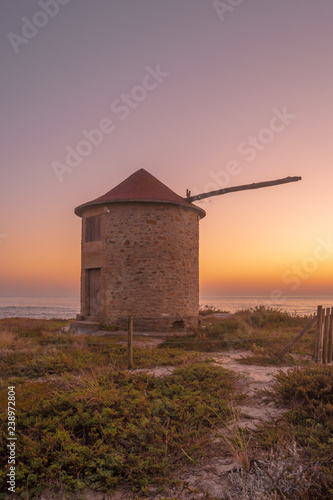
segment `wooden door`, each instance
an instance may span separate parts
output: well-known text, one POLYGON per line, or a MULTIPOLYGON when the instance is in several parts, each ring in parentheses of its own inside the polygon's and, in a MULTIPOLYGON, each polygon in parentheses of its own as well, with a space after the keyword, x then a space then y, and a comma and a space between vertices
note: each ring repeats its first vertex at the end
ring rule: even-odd
POLYGON ((95 269, 87 269, 87 279, 88 285, 87 296, 88 302, 87 306, 88 311, 88 315, 93 316, 99 316, 101 311, 101 271, 100 267, 95 269))

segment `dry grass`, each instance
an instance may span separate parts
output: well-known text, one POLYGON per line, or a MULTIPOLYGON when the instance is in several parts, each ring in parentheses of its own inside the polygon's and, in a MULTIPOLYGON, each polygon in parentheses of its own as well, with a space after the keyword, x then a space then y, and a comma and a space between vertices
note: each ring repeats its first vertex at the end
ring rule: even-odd
POLYGON ((28 355, 32 355, 38 352, 39 347, 35 345, 31 339, 26 339, 21 337, 17 334, 9 330, 0 330, 0 360, 12 356, 19 355, 23 356, 28 355))
POLYGON ((0 348, 14 349, 15 348, 23 348, 33 343, 30 340, 24 339, 13 332, 9 330, 5 329, 4 330, 0 330, 0 348))
POLYGON ((318 476, 318 467, 316 464, 306 463, 300 449, 297 446, 294 440, 290 438, 289 444, 283 448, 279 447, 274 448, 268 453, 261 452, 253 463, 251 469, 242 469, 229 475, 228 481, 228 485, 225 498, 232 500, 236 498, 239 500, 263 500, 294 499, 303 500, 311 498, 322 498, 315 494, 318 476), (310 490, 312 490, 312 496, 308 495, 310 490))
POLYGON ((234 408, 230 407, 230 411, 232 416, 231 422, 225 423, 226 427, 220 434, 223 442, 228 450, 242 468, 243 469, 249 471, 251 466, 250 455, 250 450, 251 448, 250 443, 253 435, 238 425, 239 420, 239 416, 234 408))

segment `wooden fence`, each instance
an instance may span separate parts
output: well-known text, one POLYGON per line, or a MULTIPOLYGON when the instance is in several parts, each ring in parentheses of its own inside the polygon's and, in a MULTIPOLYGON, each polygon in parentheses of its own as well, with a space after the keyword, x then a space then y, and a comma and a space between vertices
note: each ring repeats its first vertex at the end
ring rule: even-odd
POLYGON ((281 351, 277 353, 276 357, 281 358, 291 351, 294 345, 302 338, 305 333, 310 331, 316 325, 313 358, 315 362, 322 364, 332 363, 333 359, 333 307, 324 309, 322 306, 317 306, 317 314, 313 315, 305 326, 281 351))
MULTIPOLYGON (((333 307, 324 309, 322 306, 317 306, 317 314, 312 316, 309 321, 305 326, 276 356, 277 358, 281 358, 287 354, 298 341, 302 338, 304 334, 310 330, 316 325, 313 358, 315 362, 322 364, 332 363, 333 359, 333 307)), ((133 317, 128 317, 128 369, 133 369, 133 317)))
POLYGON ((315 339, 314 354, 314 359, 316 362, 321 364, 332 363, 333 355, 333 307, 324 309, 322 306, 318 306, 317 311, 317 322, 315 339))

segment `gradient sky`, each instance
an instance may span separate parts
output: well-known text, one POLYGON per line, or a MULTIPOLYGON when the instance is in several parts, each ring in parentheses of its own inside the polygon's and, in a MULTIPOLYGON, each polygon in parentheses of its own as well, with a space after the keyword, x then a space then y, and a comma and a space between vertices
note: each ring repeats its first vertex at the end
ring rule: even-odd
POLYGON ((303 177, 302 182, 261 190, 231 194, 199 203, 208 213, 200 224, 200 285, 202 294, 241 294, 280 293, 292 295, 332 293, 333 256, 333 149, 333 63, 333 0, 248 0, 237 2, 202 0, 62 0, 55 6, 55 0, 0 0, 1 60, 0 296, 78 295, 80 267, 80 219, 72 212, 76 206, 103 194, 139 168, 145 168, 179 194, 202 192, 223 187, 299 175, 303 177), (56 162, 65 164, 66 147, 75 148, 84 138, 82 131, 95 129, 105 117, 111 120, 113 127, 72 172, 65 172, 60 183, 52 166, 56 162), (158 66, 164 75, 161 82, 144 97, 136 87, 142 84, 149 67, 155 70, 158 66), (142 100, 122 115, 116 108, 123 95, 135 92, 142 100), (51 10, 53 18, 40 7, 44 3, 51 10), (41 25, 35 29, 29 22, 41 25))

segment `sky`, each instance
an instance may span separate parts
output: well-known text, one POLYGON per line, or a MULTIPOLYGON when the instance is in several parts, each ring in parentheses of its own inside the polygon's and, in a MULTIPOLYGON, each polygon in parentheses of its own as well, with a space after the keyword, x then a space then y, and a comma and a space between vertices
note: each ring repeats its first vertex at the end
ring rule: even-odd
POLYGON ((229 194, 197 202, 208 214, 200 223, 200 291, 202 295, 294 295, 332 294, 333 256, 332 197, 333 175, 332 160, 333 98, 332 31, 333 4, 330 0, 100 0, 0 0, 1 61, 0 296, 78 296, 80 283, 80 241, 81 219, 74 215, 74 208, 105 193, 138 169, 143 167, 181 196, 189 189, 194 194, 226 187, 301 175, 303 181, 259 190, 229 194))

